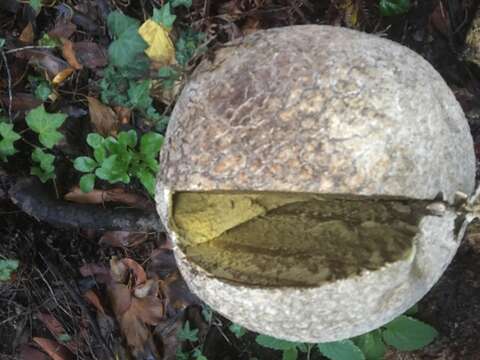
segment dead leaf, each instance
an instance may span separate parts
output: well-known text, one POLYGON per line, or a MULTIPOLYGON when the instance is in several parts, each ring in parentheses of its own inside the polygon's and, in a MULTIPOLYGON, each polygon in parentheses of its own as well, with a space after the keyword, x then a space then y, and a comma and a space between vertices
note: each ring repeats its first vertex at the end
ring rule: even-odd
POLYGON ((139 232, 117 231, 108 231, 103 234, 99 241, 99 244, 114 247, 133 247, 138 245, 146 241, 148 237, 148 233, 144 232, 139 232))
POLYGON ((74 69, 70 67, 58 73, 52 80, 52 84, 55 86, 57 86, 61 84, 75 71, 74 69))
POLYGON ((33 341, 39 345, 43 351, 44 351, 54 360, 67 360, 72 358, 72 355, 66 347, 62 345, 55 341, 49 339, 38 337, 33 337, 33 341))
POLYGON ((110 271, 107 267, 100 265, 90 263, 84 265, 80 267, 79 271, 83 277, 94 276, 97 282, 103 284, 109 283, 111 280, 111 275, 110 271))
MULTIPOLYGON (((29 63, 47 72, 49 78, 55 78, 58 74, 63 73, 70 71, 70 75, 72 70, 67 62, 53 55, 51 52, 43 50, 26 50, 21 52, 16 53, 16 57, 28 59, 29 63)), ((62 74, 61 77, 65 77, 62 74)))
POLYGON ((23 30, 20 35, 18 39, 23 43, 27 45, 32 44, 34 40, 34 37, 33 26, 31 22, 29 22, 25 28, 23 30))
POLYGON ((105 310, 98 296, 92 289, 88 290, 83 294, 83 296, 91 305, 95 307, 98 313, 100 313, 105 314, 105 310))
POLYGON ((73 42, 67 39, 62 39, 63 46, 62 51, 63 56, 65 59, 73 69, 78 70, 80 70, 84 67, 78 61, 75 53, 74 46, 73 42))
POLYGON ((103 204, 105 201, 105 190, 99 190, 95 189, 90 192, 86 193, 82 192, 79 186, 74 186, 68 193, 63 196, 65 200, 74 202, 78 203, 89 204, 103 204))
POLYGON ((96 132, 97 132, 104 136, 107 136, 116 134, 118 129, 118 120, 116 115, 114 111, 109 107, 105 105, 95 98, 91 97, 87 97, 89 106, 90 120, 94 127, 96 132))
POLYGON ((132 303, 131 307, 131 311, 134 311, 141 320, 146 323, 150 325, 157 325, 164 317, 164 305, 162 301, 156 296, 149 296, 142 298, 138 298, 134 297, 132 303))
POLYGON ((157 297, 158 295, 159 288, 158 281, 157 279, 148 279, 145 283, 136 287, 135 288, 134 293, 135 297, 140 298, 144 298, 148 296, 152 296, 157 297))
MULTIPOLYGON (((68 334, 63 326, 53 315, 46 313, 39 312, 37 315, 38 319, 44 324, 54 337, 58 339, 62 336, 68 335, 68 334)), ((68 349, 74 353, 78 351, 79 345, 75 340, 71 339, 62 343, 68 348, 68 349)))
POLYGON ((170 274, 178 270, 177 265, 172 250, 167 248, 159 248, 152 251, 150 265, 149 263, 148 272, 150 274, 155 274, 159 279, 164 279, 170 274))
POLYGON ((135 286, 137 286, 146 282, 147 278, 146 274, 142 266, 135 261, 135 260, 129 258, 125 258, 121 260, 124 265, 131 270, 135 278, 135 286))
POLYGON ((101 67, 108 65, 108 60, 107 53, 106 49, 102 47, 98 44, 93 42, 87 41, 80 42, 73 43, 73 48, 75 52, 77 60, 84 66, 88 68, 93 69, 101 67))
POLYGON ((172 319, 166 319, 162 321, 158 325, 155 330, 155 335, 161 339, 162 343, 162 360, 176 360, 177 358, 176 354, 178 349, 180 348, 180 342, 178 338, 178 333, 183 326, 183 321, 182 317, 177 317, 174 323, 171 323, 172 319))
POLYGON ((34 347, 30 345, 29 345, 24 344, 20 346, 19 351, 19 359, 22 360, 49 360, 48 356, 34 347))
POLYGON ((128 286, 123 284, 117 283, 113 283, 108 286, 107 290, 110 302, 112 306, 112 309, 115 315, 119 319, 128 311, 132 304, 133 298, 131 291, 128 286))
MULTIPOLYGON (((33 96, 31 93, 16 93, 12 100, 12 112, 21 111, 28 111, 33 109, 37 107, 42 104, 42 101, 33 96)), ((4 108, 8 108, 9 99, 7 95, 3 95, 0 97, 0 101, 3 107, 4 108)))
POLYGON ((132 113, 131 109, 129 109, 125 107, 120 106, 116 106, 115 108, 114 106, 114 110, 117 115, 118 119, 119 119, 121 124, 129 124, 130 122, 131 113, 132 113))
POLYGON ((128 274, 128 269, 126 265, 120 260, 115 256, 113 256, 110 260, 110 269, 111 277, 112 277, 114 281, 121 283, 125 282, 129 279, 127 278, 128 274))
POLYGON ((76 25, 71 22, 62 22, 64 21, 57 23, 53 29, 48 32, 48 35, 51 37, 61 38, 68 39, 77 29, 76 25))
POLYGON ((194 295, 189 289, 184 280, 178 271, 172 273, 164 280, 159 280, 160 289, 163 295, 167 300, 167 305, 174 309, 168 309, 175 313, 184 309, 191 305, 197 304, 201 303, 197 296, 194 295))
POLYGON ((161 25, 150 19, 144 22, 138 31, 140 35, 149 46, 145 51, 146 55, 160 67, 174 63, 175 59, 175 49, 169 35, 169 31, 161 25))

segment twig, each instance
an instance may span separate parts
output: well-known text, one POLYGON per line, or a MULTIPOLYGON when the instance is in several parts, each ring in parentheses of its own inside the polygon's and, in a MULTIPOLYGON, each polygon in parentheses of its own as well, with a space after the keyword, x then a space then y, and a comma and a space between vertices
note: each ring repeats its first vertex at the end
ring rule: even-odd
POLYGON ((12 122, 12 103, 13 99, 12 90, 12 84, 11 73, 9 67, 7 58, 4 51, 1 51, 2 60, 5 66, 7 75, 8 91, 9 102, 8 105, 8 114, 10 122, 12 122))
POLYGON ((42 50, 55 48, 55 46, 48 45, 44 46, 37 46, 31 45, 33 46, 26 46, 19 48, 12 49, 4 52, 7 54, 10 54, 23 51, 30 50, 42 50))

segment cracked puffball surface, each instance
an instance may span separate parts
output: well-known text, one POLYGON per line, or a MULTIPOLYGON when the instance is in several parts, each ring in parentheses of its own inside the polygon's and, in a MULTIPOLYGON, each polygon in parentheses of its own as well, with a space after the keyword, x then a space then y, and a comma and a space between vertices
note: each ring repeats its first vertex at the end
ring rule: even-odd
POLYGON ((380 327, 405 311, 423 297, 435 283, 453 258, 468 221, 458 215, 453 205, 456 191, 471 195, 474 189, 475 161, 472 138, 463 111, 445 82, 427 61, 409 49, 386 39, 339 27, 309 25, 286 27, 260 31, 228 44, 200 64, 183 90, 173 111, 161 154, 156 196, 158 213, 175 245, 174 251, 179 268, 192 291, 219 313, 248 329, 291 341, 326 342, 350 338, 380 327), (438 200, 445 210, 435 214, 423 211, 438 200))

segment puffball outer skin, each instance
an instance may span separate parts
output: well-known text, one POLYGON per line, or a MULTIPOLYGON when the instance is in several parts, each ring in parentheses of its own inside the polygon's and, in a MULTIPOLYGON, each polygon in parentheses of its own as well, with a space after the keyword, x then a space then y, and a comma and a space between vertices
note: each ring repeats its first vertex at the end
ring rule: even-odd
POLYGON ((452 203, 457 190, 471 195, 474 187, 475 163, 472 138, 462 109, 440 75, 418 54, 396 43, 371 35, 339 27, 309 25, 288 27, 260 31, 226 45, 215 53, 214 60, 203 60, 183 90, 173 112, 160 158, 156 200, 160 217, 175 245, 174 252, 181 272, 192 291, 219 313, 250 330, 293 341, 326 342, 349 338, 377 328, 401 314, 423 297, 439 278, 455 254, 467 224, 455 229, 456 212, 450 209, 440 216, 424 216, 414 239, 411 256, 374 271, 366 270, 356 276, 310 288, 283 287, 265 288, 232 283, 216 278, 187 259, 179 245, 182 241, 170 226, 173 193, 179 191, 274 191, 398 197, 414 199, 434 199, 440 194, 446 202, 452 203))

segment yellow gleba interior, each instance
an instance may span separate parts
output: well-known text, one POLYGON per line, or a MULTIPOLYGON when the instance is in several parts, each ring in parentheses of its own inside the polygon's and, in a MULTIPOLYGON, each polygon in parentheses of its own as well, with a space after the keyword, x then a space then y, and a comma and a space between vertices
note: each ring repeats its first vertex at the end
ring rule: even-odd
POLYGON ((178 235, 178 243, 190 261, 198 265, 214 276, 228 281, 257 286, 313 286, 358 274, 366 269, 375 270, 389 263, 407 258, 411 254, 413 241, 426 205, 425 201, 387 198, 347 197, 301 193, 255 192, 178 192, 173 195, 171 226, 178 235))

